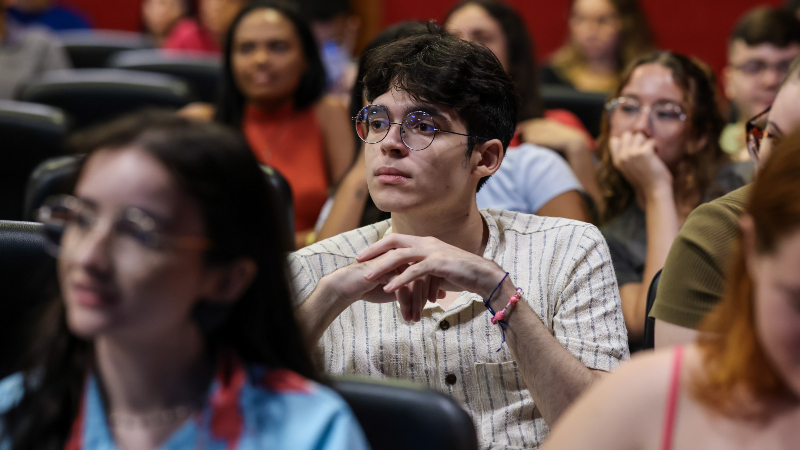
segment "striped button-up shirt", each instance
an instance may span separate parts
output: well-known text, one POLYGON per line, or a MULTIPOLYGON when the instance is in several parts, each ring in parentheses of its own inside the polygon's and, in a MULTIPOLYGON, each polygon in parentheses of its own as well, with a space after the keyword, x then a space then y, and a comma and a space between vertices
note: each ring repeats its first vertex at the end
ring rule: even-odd
MULTIPOLYGON (((450 395, 463 405, 475 421, 482 449, 537 448, 543 442, 549 430, 525 385, 515 360, 505 344, 501 346, 502 336, 500 326, 493 325, 479 295, 464 291, 446 311, 435 303, 426 303, 420 323, 403 321, 398 302, 376 304, 357 300, 331 324, 319 342, 327 373, 397 378, 420 382, 450 395)), ((514 285, 524 290, 524 299, 539 316, 558 342, 587 367, 609 371, 629 357, 627 337, 615 275, 606 242, 595 226, 580 222, 491 209, 480 211, 490 233, 484 255, 510 273, 514 285)), ((292 253, 289 260, 295 299, 298 305, 310 296, 321 278, 354 262, 356 255, 391 231, 389 220, 333 237, 292 253)))

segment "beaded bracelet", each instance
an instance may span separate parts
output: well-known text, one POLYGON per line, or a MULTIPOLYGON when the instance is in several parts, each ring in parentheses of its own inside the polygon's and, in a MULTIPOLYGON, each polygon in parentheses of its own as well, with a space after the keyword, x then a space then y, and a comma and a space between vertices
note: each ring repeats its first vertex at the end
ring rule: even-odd
POLYGON ((524 292, 521 288, 516 288, 516 293, 510 297, 508 304, 504 308, 503 310, 499 311, 490 319, 493 324, 505 323, 507 322, 502 322, 505 316, 509 309, 514 307, 522 296, 524 292))
POLYGON ((506 306, 502 311, 496 312, 493 309, 490 305, 490 302, 493 296, 505 280, 510 275, 507 271, 505 275, 491 293, 489 297, 484 301, 484 305, 492 315, 491 319, 490 319, 493 324, 499 324, 502 331, 502 339, 500 348, 495 352, 499 352, 502 348, 502 344, 506 342, 505 329, 508 323, 502 321, 509 308, 515 306, 522 294, 522 290, 517 287, 517 293, 513 295, 506 306), (511 299, 514 299, 513 305, 511 299))

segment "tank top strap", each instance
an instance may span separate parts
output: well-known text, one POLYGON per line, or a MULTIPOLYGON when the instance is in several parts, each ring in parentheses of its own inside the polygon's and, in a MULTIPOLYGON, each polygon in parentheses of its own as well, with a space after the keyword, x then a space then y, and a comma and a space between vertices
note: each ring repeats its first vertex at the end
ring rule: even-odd
POLYGON ((674 431, 675 419, 680 391, 680 387, 683 353, 684 347, 679 345, 674 348, 672 372, 666 402, 663 427, 662 432, 662 441, 661 450, 671 450, 672 446, 674 431))

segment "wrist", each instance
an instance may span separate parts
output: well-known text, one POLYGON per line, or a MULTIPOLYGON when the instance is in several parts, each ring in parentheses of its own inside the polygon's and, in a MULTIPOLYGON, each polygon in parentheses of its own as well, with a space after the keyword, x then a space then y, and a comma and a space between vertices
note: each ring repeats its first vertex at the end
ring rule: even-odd
POLYGON ((660 202, 671 202, 675 200, 671 183, 659 183, 651 186, 644 190, 645 201, 649 204, 660 202))
POLYGON ((491 300, 490 305, 496 312, 504 309, 508 304, 511 297, 517 293, 516 288, 511 280, 508 278, 503 282, 493 298, 491 300))
POLYGON ((333 313, 337 316, 353 303, 355 300, 350 298, 338 288, 342 285, 331 278, 337 272, 335 272, 320 279, 317 289, 321 290, 319 299, 322 304, 320 306, 333 313))

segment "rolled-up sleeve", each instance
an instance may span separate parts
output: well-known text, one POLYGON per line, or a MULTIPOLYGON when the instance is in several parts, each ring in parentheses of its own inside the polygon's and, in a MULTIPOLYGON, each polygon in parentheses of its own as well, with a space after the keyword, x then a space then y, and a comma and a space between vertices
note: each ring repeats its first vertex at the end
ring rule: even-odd
POLYGON ((586 228, 571 256, 563 263, 570 265, 571 270, 567 271, 568 275, 554 285, 554 298, 558 299, 553 318, 553 331, 556 339, 581 362, 588 367, 603 370, 611 370, 630 357, 628 348, 627 333, 623 317, 618 287, 608 247, 601 233, 594 226, 586 228))

